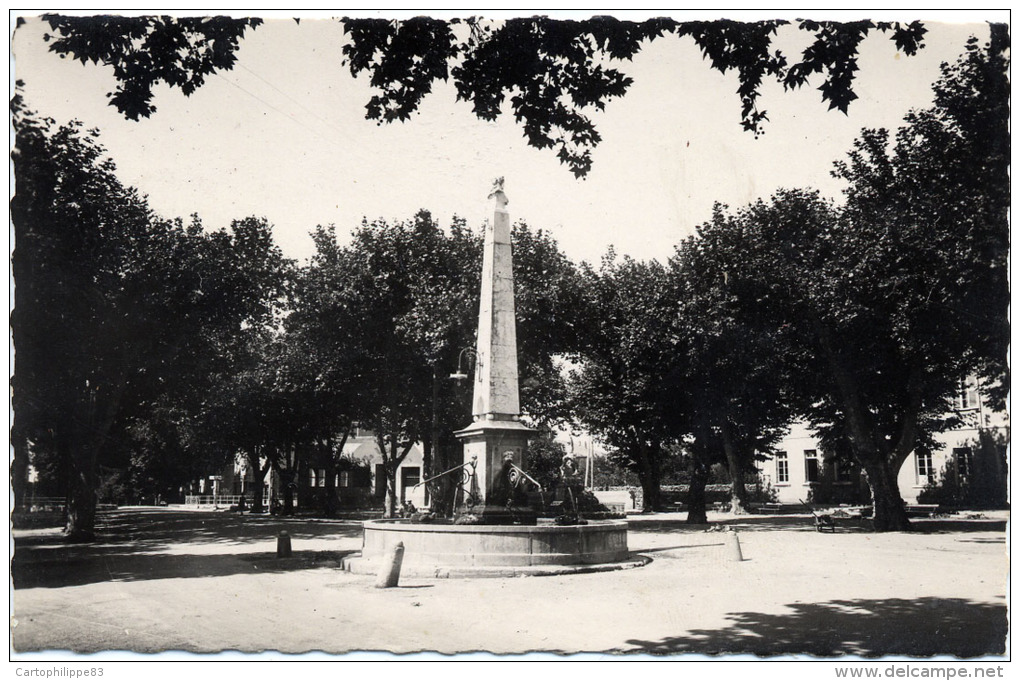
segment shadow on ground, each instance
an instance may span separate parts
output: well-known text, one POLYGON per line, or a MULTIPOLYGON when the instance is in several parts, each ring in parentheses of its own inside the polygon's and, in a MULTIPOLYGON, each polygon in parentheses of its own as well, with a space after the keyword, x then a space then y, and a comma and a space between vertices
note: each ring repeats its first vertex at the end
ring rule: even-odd
POLYGON ((14 588, 57 588, 102 582, 222 576, 236 574, 301 570, 336 565, 346 551, 301 551, 300 542, 312 539, 338 539, 361 536, 361 523, 328 522, 208 513, 133 510, 102 513, 97 523, 98 542, 90 543, 66 543, 58 529, 14 532, 15 552, 11 567, 14 588), (287 530, 295 550, 291 557, 279 560, 274 552, 251 552, 249 546, 259 542, 275 542, 280 532, 287 530), (183 544, 215 548, 211 553, 167 553, 169 548, 183 544), (238 547, 238 551, 230 552, 230 546, 238 547))
MULTIPOLYGON (((809 514, 781 515, 747 515, 733 516, 716 519, 707 524, 687 524, 685 516, 680 514, 628 515, 629 531, 634 532, 703 532, 730 528, 741 531, 789 530, 811 532, 817 531, 813 517, 809 514)), ((912 519, 912 532, 927 534, 941 534, 987 532, 1006 532, 1006 519, 967 519, 947 518, 929 519, 912 519)), ((834 518, 835 533, 870 533, 874 531, 870 520, 859 518, 834 518)))
POLYGON ((142 580, 215 577, 244 574, 278 573, 327 567, 337 568, 343 556, 348 555, 351 551, 304 551, 293 553, 289 558, 278 558, 274 552, 234 554, 160 554, 132 555, 123 553, 94 555, 77 560, 71 559, 20 561, 16 555, 12 568, 12 576, 15 589, 72 587, 101 582, 126 582, 142 580))
MULTIPOLYGON (((248 544, 274 538, 285 529, 294 538, 310 538, 326 536, 360 536, 362 523, 355 521, 320 521, 308 519, 255 515, 243 515, 225 512, 187 512, 160 510, 138 510, 101 512, 98 516, 96 526, 97 544, 134 544, 153 550, 184 542, 192 543, 248 544)), ((26 534, 20 537, 15 533, 16 547, 61 542, 51 534, 26 534)))
POLYGON ((836 600, 818 604, 796 603, 787 606, 792 612, 781 614, 743 612, 726 615, 732 624, 720 629, 691 629, 684 634, 655 641, 632 639, 621 652, 657 654, 753 654, 761 656, 788 654, 805 654, 828 657, 850 654, 871 657, 890 655, 918 656, 949 655, 965 658, 1003 654, 1008 625, 1006 607, 962 599, 925 597, 920 599, 836 600))

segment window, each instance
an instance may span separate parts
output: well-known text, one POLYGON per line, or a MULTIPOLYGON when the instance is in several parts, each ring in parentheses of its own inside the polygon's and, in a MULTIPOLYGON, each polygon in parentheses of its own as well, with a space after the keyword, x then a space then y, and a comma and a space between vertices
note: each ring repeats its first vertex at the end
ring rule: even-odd
POLYGON ((975 409, 979 406, 978 399, 977 381, 975 377, 969 377, 960 381, 957 394, 955 400, 955 408, 959 410, 975 409))
POLYGON ((789 467, 788 456, 786 452, 779 452, 775 455, 776 469, 776 477, 777 483, 789 483, 789 467))
POLYGON ((932 456, 930 452, 915 452, 917 483, 922 485, 930 482, 933 477, 933 471, 932 456))
POLYGON ((851 482, 854 474, 854 467, 852 462, 844 459, 833 459, 832 461, 834 482, 841 483, 851 482))
POLYGON ((343 488, 347 488, 351 486, 351 480, 349 471, 341 471, 339 474, 339 487, 343 488))
POLYGON ((419 483, 421 479, 419 467, 403 467, 401 470, 401 479, 402 483, 401 492, 402 495, 419 483))
POLYGON ((317 486, 316 483, 316 469, 309 469, 308 474, 309 472, 309 486, 313 488, 317 486))
POLYGON ((958 477, 960 481, 968 481, 971 475, 973 466, 973 455, 970 448, 964 447, 962 448, 953 448, 953 457, 956 463, 956 469, 958 477))
POLYGON ((325 469, 318 469, 317 482, 317 487, 326 487, 326 473, 325 469))
POLYGON ((805 462, 805 480, 809 483, 814 483, 819 481, 820 473, 819 458, 818 460, 817 450, 804 450, 805 462))

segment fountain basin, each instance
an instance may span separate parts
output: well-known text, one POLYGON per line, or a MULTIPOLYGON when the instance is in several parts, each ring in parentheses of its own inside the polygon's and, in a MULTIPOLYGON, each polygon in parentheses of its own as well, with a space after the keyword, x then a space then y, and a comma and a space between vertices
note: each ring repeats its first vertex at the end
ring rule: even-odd
POLYGON ((649 560, 641 556, 631 556, 627 547, 627 521, 592 521, 586 525, 560 526, 549 523, 534 525, 484 525, 416 524, 397 519, 365 522, 362 553, 343 560, 343 567, 353 573, 376 574, 388 549, 400 541, 404 546, 402 574, 434 577, 546 575, 621 569, 645 565, 649 560))

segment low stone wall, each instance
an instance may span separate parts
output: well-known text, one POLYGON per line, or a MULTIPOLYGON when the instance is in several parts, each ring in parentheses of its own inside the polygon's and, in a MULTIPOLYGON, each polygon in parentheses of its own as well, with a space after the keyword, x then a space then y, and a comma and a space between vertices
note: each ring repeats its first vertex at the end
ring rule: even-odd
POLYGON ((606 490, 602 491, 598 490, 593 491, 598 501, 613 511, 625 512, 629 510, 638 510, 637 497, 633 490, 627 489, 620 489, 618 490, 606 490))

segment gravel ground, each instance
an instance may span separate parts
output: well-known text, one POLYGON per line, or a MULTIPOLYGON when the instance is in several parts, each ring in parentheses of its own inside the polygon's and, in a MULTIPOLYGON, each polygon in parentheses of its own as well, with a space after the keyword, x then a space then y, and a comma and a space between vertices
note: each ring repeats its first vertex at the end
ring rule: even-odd
POLYGON ((654 559, 643 568, 605 573, 507 579, 402 579, 398 589, 375 589, 373 577, 348 574, 337 569, 340 557, 361 547, 361 523, 241 516, 229 513, 125 509, 102 514, 97 544, 65 544, 55 528, 14 530, 12 639, 15 652, 62 650, 83 653, 120 650, 148 653, 172 650, 206 653, 226 650, 341 653, 350 651, 523 653, 726 654, 842 656, 983 656, 1004 654, 1007 625, 1006 512, 917 521, 915 533, 873 534, 846 519, 835 533, 815 533, 810 515, 733 517, 710 513, 710 526, 688 527, 680 513, 630 517, 629 549, 654 559), (722 531, 725 526, 737 528, 744 560, 736 563, 722 531), (276 559, 276 537, 282 529, 291 533, 293 557, 276 559))

